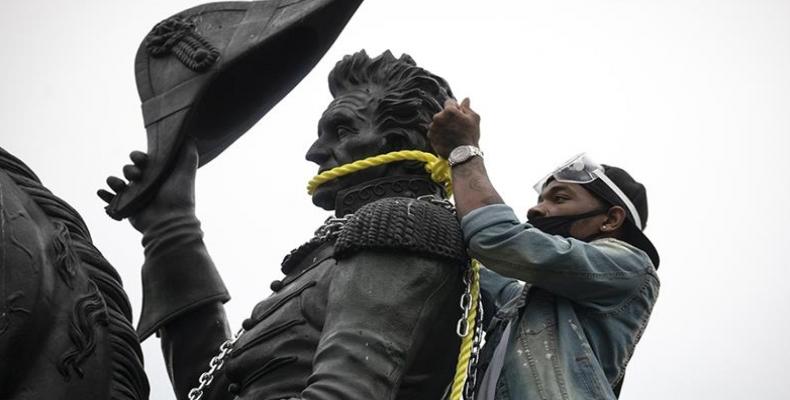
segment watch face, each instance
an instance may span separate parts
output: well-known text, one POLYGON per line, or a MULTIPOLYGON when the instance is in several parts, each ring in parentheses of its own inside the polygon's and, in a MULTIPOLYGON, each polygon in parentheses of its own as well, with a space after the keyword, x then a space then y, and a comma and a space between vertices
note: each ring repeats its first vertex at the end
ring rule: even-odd
POLYGON ((449 158, 451 160, 455 163, 461 162, 465 160, 471 156, 471 150, 469 146, 459 146, 452 151, 449 158))

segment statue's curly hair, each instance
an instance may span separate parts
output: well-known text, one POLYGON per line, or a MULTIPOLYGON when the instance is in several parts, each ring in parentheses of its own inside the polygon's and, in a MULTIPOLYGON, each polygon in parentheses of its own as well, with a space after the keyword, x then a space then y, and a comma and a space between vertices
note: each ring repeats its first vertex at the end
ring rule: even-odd
POLYGON ((80 365, 94 352, 96 345, 96 330, 106 327, 110 351, 110 367, 112 374, 110 400, 140 400, 149 398, 149 386, 143 367, 143 357, 138 338, 131 321, 132 317, 131 307, 119 275, 93 244, 88 229, 80 215, 67 203, 50 192, 28 166, 0 147, 0 170, 4 171, 18 187, 34 201, 49 218, 56 230, 53 246, 58 253, 54 262, 57 272, 70 288, 72 279, 79 269, 89 277, 88 292, 75 301, 75 306, 72 314, 69 334, 72 345, 57 361, 58 371, 68 380, 72 373, 81 374, 80 365))
POLYGON ((329 74, 329 86, 332 96, 336 98, 354 90, 364 90, 370 93, 374 108, 373 123, 377 131, 383 135, 400 137, 404 143, 399 143, 391 150, 412 149, 433 152, 427 140, 427 130, 434 114, 442 110, 444 102, 453 96, 451 89, 445 80, 416 65, 415 61, 408 55, 404 54, 399 58, 395 58, 389 50, 374 58, 370 58, 363 50, 340 60, 329 74))

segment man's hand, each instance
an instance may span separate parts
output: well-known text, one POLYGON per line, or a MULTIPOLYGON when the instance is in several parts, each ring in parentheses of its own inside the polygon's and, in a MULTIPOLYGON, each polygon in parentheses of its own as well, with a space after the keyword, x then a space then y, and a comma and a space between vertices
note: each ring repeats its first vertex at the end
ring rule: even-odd
MULTIPOLYGON (((445 108, 434 116, 433 121, 429 129, 428 136, 432 146, 439 156, 447 159, 451 151, 459 146, 468 145, 479 147, 480 127, 480 116, 471 109, 469 98, 465 98, 460 105, 452 99, 445 101, 445 108)), ((453 190, 458 218, 461 218, 473 210, 486 205, 504 203, 491 183, 481 157, 475 157, 470 160, 452 168, 453 190)))
MULTIPOLYGON (((182 216, 188 213, 193 215, 195 206, 194 185, 198 159, 197 147, 192 140, 186 140, 171 173, 162 184, 154 198, 137 212, 128 218, 134 228, 143 234, 155 224, 166 220, 173 216, 182 216)), ((139 181, 146 172, 148 157, 144 152, 136 151, 129 154, 133 164, 124 166, 123 175, 129 181, 128 185, 132 185, 139 181)), ((102 189, 97 192, 98 196, 107 203, 111 202, 116 194, 124 191, 127 186, 126 181, 114 176, 107 177, 107 183, 112 192, 102 189)))
POLYGON ((433 148, 439 156, 446 159, 452 150, 461 145, 473 145, 479 148, 480 128, 480 116, 470 108, 470 102, 469 98, 465 98, 460 105, 453 99, 449 99, 445 102, 443 110, 433 116, 433 121, 429 128, 428 137, 433 148))

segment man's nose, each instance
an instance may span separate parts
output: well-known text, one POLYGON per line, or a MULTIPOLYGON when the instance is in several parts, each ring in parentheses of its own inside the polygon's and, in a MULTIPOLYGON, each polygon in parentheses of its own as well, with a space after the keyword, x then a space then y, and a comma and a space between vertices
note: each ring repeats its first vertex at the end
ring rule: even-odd
POLYGON ((534 206, 528 210, 527 215, 527 219, 530 220, 536 218, 543 217, 547 216, 547 213, 545 209, 538 204, 538 205, 534 206))

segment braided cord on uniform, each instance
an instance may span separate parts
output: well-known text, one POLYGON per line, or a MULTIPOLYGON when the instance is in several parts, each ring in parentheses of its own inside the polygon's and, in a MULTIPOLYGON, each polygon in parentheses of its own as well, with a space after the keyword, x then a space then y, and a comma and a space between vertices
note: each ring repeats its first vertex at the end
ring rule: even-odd
POLYGON ((386 164, 393 162, 410 160, 417 161, 421 161, 425 163, 425 169, 430 175, 433 181, 443 186, 448 196, 452 194, 451 174, 449 165, 446 160, 440 158, 430 153, 417 150, 402 150, 374 156, 337 167, 321 173, 310 180, 307 186, 308 194, 312 195, 318 186, 334 179, 369 168, 386 164))

